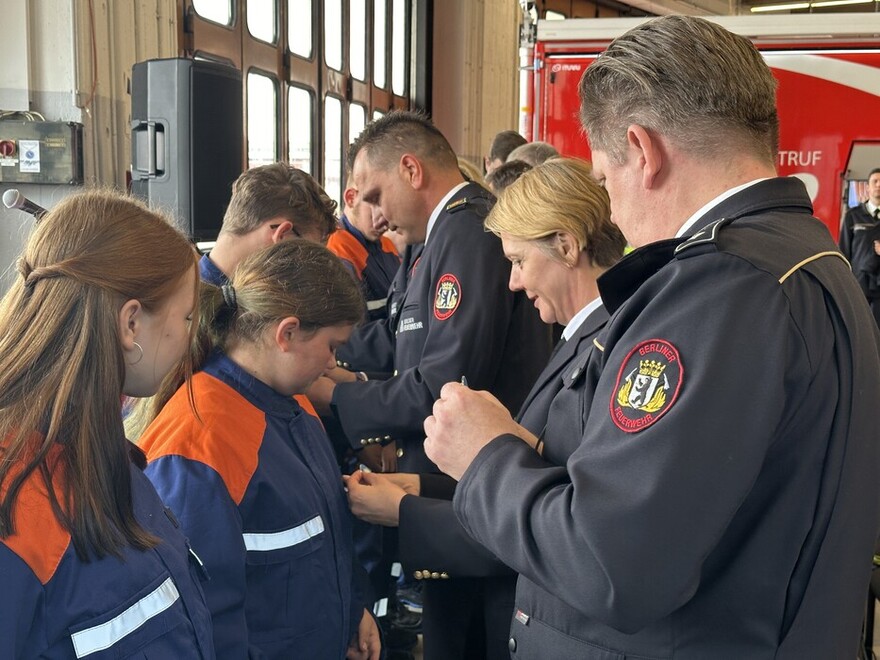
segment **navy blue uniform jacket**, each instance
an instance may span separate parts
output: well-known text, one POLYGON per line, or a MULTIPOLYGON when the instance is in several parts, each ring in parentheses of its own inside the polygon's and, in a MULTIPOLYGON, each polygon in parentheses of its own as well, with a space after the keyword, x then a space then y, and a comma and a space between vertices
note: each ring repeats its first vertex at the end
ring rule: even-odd
POLYGON ((151 658, 181 658, 210 660, 214 658, 211 619, 199 582, 202 575, 174 516, 169 514, 141 470, 131 465, 132 501, 135 518, 146 531, 161 539, 158 546, 145 552, 124 546, 119 557, 110 556, 85 562, 78 557, 69 535, 55 517, 41 479, 32 474, 21 489, 15 512, 16 533, 0 541, 0 656, 4 658, 42 658, 48 660, 64 660, 85 657, 96 660, 136 657, 151 658))
MULTIPOLYGON (((405 495, 400 506, 399 536, 401 560, 406 571, 412 576, 430 580, 435 574, 452 578, 513 575, 513 571, 501 562, 487 549, 468 535, 455 516, 451 501, 454 490, 448 486, 455 481, 446 476, 422 475, 420 496, 405 495)), ((570 373, 585 363, 593 346, 592 340, 608 320, 608 313, 601 305, 585 319, 569 340, 559 347, 530 391, 518 416, 518 420, 526 429, 539 436, 543 434, 554 401, 570 381, 570 373)))
POLYGON ((455 493, 455 510, 468 532, 520 573, 512 629, 512 658, 734 658, 817 659, 853 657, 857 651, 873 549, 880 525, 880 436, 875 406, 880 397, 880 338, 865 301, 824 226, 815 219, 803 185, 795 179, 772 179, 753 185, 712 208, 695 226, 696 233, 676 253, 678 238, 637 250, 599 279, 602 298, 612 315, 579 379, 580 400, 572 399, 565 410, 552 410, 545 440, 549 452, 543 459, 517 439, 501 436, 485 447, 465 473, 455 493))
POLYGON ((549 331, 525 295, 508 290, 510 265, 504 257, 499 238, 485 231, 482 223, 494 198, 480 186, 470 183, 457 192, 439 215, 412 274, 397 320, 393 341, 395 377, 383 382, 342 383, 334 391, 333 408, 355 450, 373 443, 396 440, 401 455, 397 465, 401 472, 437 472, 436 466, 425 457, 423 423, 445 383, 465 378, 473 388, 489 390, 512 411, 518 410, 531 386, 547 362, 551 348, 549 331))
POLYGON ((861 204, 855 207, 848 209, 841 227, 839 240, 840 250, 850 262, 854 274, 866 296, 871 299, 880 297, 880 257, 875 253, 873 244, 874 240, 880 240, 880 223, 868 212, 865 204, 861 204))
POLYGON ((176 514, 211 575, 204 589, 214 622, 214 639, 218 658, 342 658, 364 612, 364 603, 354 579, 350 514, 335 459, 319 421, 296 402, 255 379, 218 351, 193 378, 192 388, 201 421, 197 419, 190 405, 186 386, 179 389, 140 439, 150 461, 145 471, 164 500, 176 514))
POLYGON ((365 371, 371 379, 386 379, 392 376, 394 368, 394 334, 401 307, 414 266, 420 258, 424 244, 407 245, 401 263, 392 281, 387 293, 384 318, 368 321, 356 327, 348 341, 337 349, 337 365, 353 371, 365 371))

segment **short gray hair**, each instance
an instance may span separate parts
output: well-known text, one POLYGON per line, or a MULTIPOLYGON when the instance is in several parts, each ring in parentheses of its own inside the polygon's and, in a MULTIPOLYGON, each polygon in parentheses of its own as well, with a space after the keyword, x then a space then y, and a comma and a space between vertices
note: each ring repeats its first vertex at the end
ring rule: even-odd
POLYGON ((512 150, 508 156, 506 162, 511 162, 516 160, 523 161, 534 167, 539 165, 551 158, 559 157, 559 153, 557 149, 547 142, 539 141, 536 141, 524 144, 512 150))
POLYGON ((776 82, 762 57, 750 41, 704 19, 684 16, 665 16, 645 22, 614 40, 605 52, 585 71, 580 83, 581 119, 593 149, 605 152, 614 162, 625 161, 626 127, 636 124, 673 139, 679 147, 691 153, 706 153, 735 145, 771 163, 775 158, 778 148, 778 118, 776 110, 776 82))

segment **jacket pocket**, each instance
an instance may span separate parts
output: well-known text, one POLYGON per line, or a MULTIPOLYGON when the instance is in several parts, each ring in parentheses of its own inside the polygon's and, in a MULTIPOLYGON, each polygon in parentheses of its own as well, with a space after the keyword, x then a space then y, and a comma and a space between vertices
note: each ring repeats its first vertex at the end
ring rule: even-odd
POLYGON ((94 660, 128 657, 137 653, 148 654, 154 657, 200 657, 200 652, 195 645, 195 633, 187 616, 176 585, 170 575, 161 576, 123 603, 89 620, 70 627, 69 631, 76 657, 94 660))
POLYGON ((312 552, 323 543, 324 535, 324 523, 322 518, 319 514, 290 528, 273 532, 247 532, 243 534, 244 541, 247 554, 247 563, 253 565, 280 563, 312 552))
POLYGON ((407 304, 400 310, 397 324, 395 329, 398 336, 415 331, 424 331, 426 328, 420 312, 420 304, 417 302, 407 304))
POLYGON ((511 624, 509 648, 512 660, 525 659, 543 660, 576 658, 580 660, 624 660, 627 656, 620 652, 589 643, 571 636, 533 617, 528 617, 518 610, 511 624))
POLYGON ((326 534, 322 517, 316 515, 288 529, 265 533, 245 533, 247 585, 247 592, 245 608, 250 632, 262 640, 289 637, 302 622, 294 602, 291 606, 293 582, 301 566, 311 564, 312 558, 324 546, 326 534))

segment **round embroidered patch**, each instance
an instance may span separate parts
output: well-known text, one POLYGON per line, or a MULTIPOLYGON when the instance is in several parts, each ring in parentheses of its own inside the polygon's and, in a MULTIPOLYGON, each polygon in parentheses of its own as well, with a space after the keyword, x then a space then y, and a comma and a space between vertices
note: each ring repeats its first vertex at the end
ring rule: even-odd
POLYGON ((434 314, 437 319, 442 321, 448 319, 456 311, 461 299, 461 288, 459 282, 455 276, 451 274, 445 274, 440 277, 438 282, 434 304, 434 314))
POLYGON ((610 403, 611 418, 620 429, 629 433, 637 432, 651 426, 672 407, 678 396, 683 379, 683 369, 678 350, 666 340, 652 339, 640 343, 632 349, 624 360, 619 372, 610 403))

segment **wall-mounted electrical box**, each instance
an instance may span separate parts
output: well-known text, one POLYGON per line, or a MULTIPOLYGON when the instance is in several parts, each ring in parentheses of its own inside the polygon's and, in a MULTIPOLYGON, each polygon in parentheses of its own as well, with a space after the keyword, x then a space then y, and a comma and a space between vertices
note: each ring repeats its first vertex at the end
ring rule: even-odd
POLYGON ((71 122, 0 120, 0 183, 65 184, 82 184, 84 175, 82 142, 83 124, 71 122))

